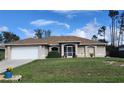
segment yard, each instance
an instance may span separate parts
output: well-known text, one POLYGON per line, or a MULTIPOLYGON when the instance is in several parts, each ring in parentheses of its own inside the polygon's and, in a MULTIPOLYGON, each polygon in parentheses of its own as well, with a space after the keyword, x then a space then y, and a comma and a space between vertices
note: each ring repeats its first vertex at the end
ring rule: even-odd
MULTIPOLYGON (((81 58, 65 59, 57 58, 59 59, 54 59, 50 58, 52 59, 37 60, 33 61, 33 62, 23 66, 15 68, 13 72, 15 73, 13 74, 21 74, 23 77, 22 81, 19 82, 43 82, 47 83, 46 82, 50 83, 55 82, 59 83, 64 82, 69 83, 67 82, 73 83, 77 82, 81 83, 86 82, 97 82, 95 83, 104 82, 124 82, 124 59, 120 58, 81 58)), ((4 82, 3 80, 2 82, 4 82)))

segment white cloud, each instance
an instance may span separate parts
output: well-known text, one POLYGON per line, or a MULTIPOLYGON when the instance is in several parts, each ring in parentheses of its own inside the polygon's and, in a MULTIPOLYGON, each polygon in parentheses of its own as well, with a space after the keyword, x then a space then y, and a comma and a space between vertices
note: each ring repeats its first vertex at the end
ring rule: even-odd
POLYGON ((76 13, 82 12, 79 10, 53 10, 54 13, 58 13, 63 15, 67 18, 71 19, 77 16, 76 13))
POLYGON ((92 35, 97 34, 97 33, 99 26, 99 25, 96 21, 96 19, 92 20, 94 21, 88 23, 84 26, 81 28, 79 28, 75 30, 71 33, 69 34, 74 35, 86 38, 91 39, 92 35))
POLYGON ((37 26, 44 26, 54 24, 66 27, 68 30, 70 28, 70 24, 69 26, 68 24, 57 21, 51 20, 40 19, 38 20, 32 21, 30 24, 37 26))
POLYGON ((68 14, 66 17, 70 19, 71 19, 77 16, 77 15, 72 14, 68 14))
POLYGON ((86 38, 87 35, 86 34, 82 29, 77 29, 71 33, 68 34, 71 35, 72 35, 81 37, 86 38))
POLYGON ((81 10, 53 10, 53 12, 63 14, 70 14, 79 12, 81 10))
POLYGON ((0 32, 3 31, 9 31, 9 28, 6 26, 0 26, 0 32))
POLYGON ((25 34, 25 36, 29 38, 30 37, 34 37, 34 32, 31 32, 33 31, 28 29, 22 28, 17 28, 25 34))
MULTIPOLYGON (((88 23, 84 26, 81 28, 79 28, 75 30, 71 33, 68 34, 71 35, 72 35, 81 37, 89 39, 91 39, 93 35, 97 35, 98 31, 98 28, 99 30, 100 26, 103 26, 101 24, 97 22, 96 18, 95 17, 93 21, 88 23)), ((109 27, 107 27, 106 32, 106 38, 105 36, 106 40, 110 41, 110 32, 109 27)), ((97 37, 100 38, 102 37, 97 37)))
POLYGON ((101 10, 54 10, 51 12, 62 14, 70 14, 83 13, 95 13, 103 11, 101 10))
POLYGON ((77 16, 78 16, 79 12, 81 14, 82 12, 82 15, 87 15, 88 16, 93 14, 94 13, 98 13, 102 11, 103 10, 53 10, 52 12, 60 14, 66 17, 67 18, 71 19, 77 16))

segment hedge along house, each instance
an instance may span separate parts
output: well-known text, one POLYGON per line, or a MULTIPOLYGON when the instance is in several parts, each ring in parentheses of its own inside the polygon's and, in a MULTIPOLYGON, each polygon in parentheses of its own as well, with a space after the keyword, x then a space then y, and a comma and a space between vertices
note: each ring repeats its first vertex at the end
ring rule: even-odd
POLYGON ((105 57, 106 55, 106 50, 105 43, 102 43, 95 41, 83 38, 74 36, 51 36, 51 37, 44 39, 38 39, 30 38, 10 43, 5 45, 5 58, 8 59, 42 59, 46 58, 46 57, 50 51, 56 51, 60 53, 61 55, 61 57, 69 58, 76 57, 90 57, 91 55, 95 57, 105 57))

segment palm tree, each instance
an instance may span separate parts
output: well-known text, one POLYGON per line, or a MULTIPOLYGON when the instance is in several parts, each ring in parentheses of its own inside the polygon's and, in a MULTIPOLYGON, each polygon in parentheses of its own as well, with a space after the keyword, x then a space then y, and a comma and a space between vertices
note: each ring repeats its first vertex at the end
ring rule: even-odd
POLYGON ((114 10, 109 10, 109 12, 108 16, 110 16, 112 20, 112 34, 111 39, 112 37, 111 41, 112 40, 111 42, 112 46, 115 46, 115 33, 116 35, 115 30, 115 17, 120 13, 118 11, 114 10))

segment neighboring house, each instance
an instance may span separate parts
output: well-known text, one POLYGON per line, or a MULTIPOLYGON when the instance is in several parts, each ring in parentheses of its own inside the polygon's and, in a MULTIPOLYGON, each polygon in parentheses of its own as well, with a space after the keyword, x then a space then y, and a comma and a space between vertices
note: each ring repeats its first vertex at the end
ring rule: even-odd
POLYGON ((122 45, 118 47, 118 56, 120 57, 124 57, 124 45, 122 45))
POLYGON ((21 40, 7 44, 5 46, 5 58, 8 59, 45 59, 48 54, 48 52, 53 51, 58 51, 61 55, 61 57, 65 57, 70 58, 77 56, 75 57, 90 57, 90 56, 92 53, 94 57, 105 57, 106 55, 106 44, 91 40, 79 37, 73 36, 52 36, 46 39, 38 39, 32 38, 21 40))

